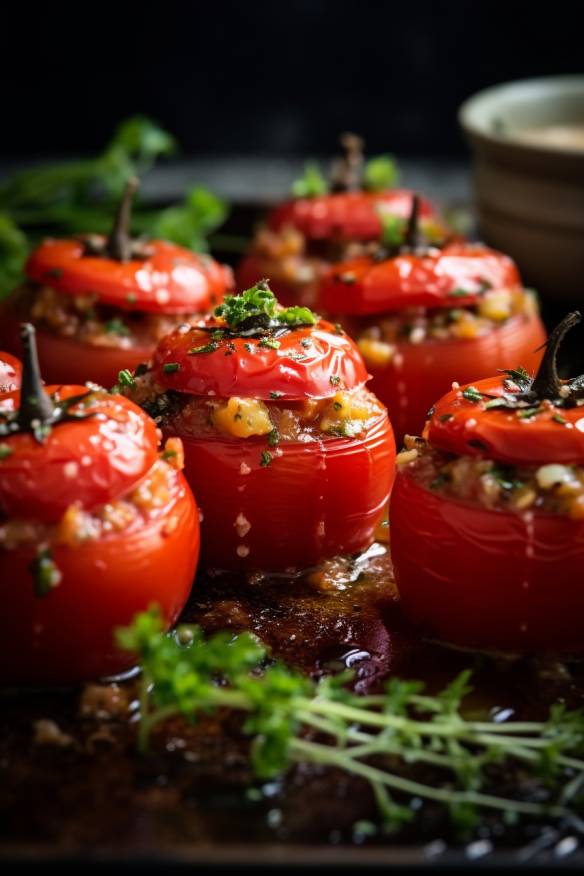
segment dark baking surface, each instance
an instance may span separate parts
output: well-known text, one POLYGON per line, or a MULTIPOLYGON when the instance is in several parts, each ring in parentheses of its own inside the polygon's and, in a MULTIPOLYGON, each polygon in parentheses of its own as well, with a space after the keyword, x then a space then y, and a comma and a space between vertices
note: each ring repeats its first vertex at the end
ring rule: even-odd
MULTIPOLYGON (((584 863, 574 825, 542 826, 510 831, 489 822, 473 841, 459 844, 441 815, 424 808, 415 824, 397 836, 356 842, 351 828, 356 820, 374 817, 374 804, 366 788, 340 774, 295 768, 282 782, 264 786, 258 800, 247 793, 254 784, 246 759, 246 744, 235 723, 209 719, 188 730, 179 722, 167 726, 149 758, 138 758, 133 751, 133 681, 120 684, 120 701, 130 704, 129 713, 108 719, 82 713, 82 691, 6 692, 0 694, 0 864, 24 867, 58 861, 63 869, 110 870, 114 865, 149 871, 191 867, 241 869, 277 866, 282 869, 329 868, 436 868, 464 872, 470 864, 486 869, 579 869, 584 863), (64 747, 34 744, 34 721, 50 718, 71 741, 64 747)), ((584 702, 580 667, 520 660, 493 662, 419 641, 401 621, 385 547, 363 564, 350 569, 341 564, 334 581, 317 576, 292 582, 258 577, 244 582, 228 577, 198 579, 184 617, 210 630, 251 628, 281 657, 316 676, 350 666, 356 670, 356 686, 363 690, 374 688, 389 674, 426 679, 431 687, 446 683, 459 669, 474 666, 477 705, 539 715, 561 696, 573 707, 584 702)), ((293 176, 296 168, 284 161, 275 172, 274 189, 266 189, 266 174, 249 167, 238 184, 241 168, 234 164, 221 192, 236 201, 226 234, 248 236, 264 205, 286 188, 282 176, 293 176)), ((413 163, 404 181, 455 207, 468 203, 468 172, 464 166, 413 163)), ((207 164, 171 169, 151 182, 147 192, 156 202, 173 198, 176 188, 194 179, 210 186, 226 169, 207 164)), ((552 296, 543 299, 549 324, 557 318, 552 296)), ((233 262, 232 251, 219 253, 233 262)))
MULTIPOLYGON (((449 866, 463 863, 570 866, 581 859, 574 824, 504 830, 500 823, 486 821, 479 835, 460 845, 442 815, 431 807, 423 807, 415 823, 399 835, 356 843, 351 829, 356 820, 374 817, 373 801, 364 785, 333 771, 296 767, 284 780, 261 786, 262 794, 250 798, 249 787, 257 787, 249 771, 245 741, 232 718, 208 718, 189 728, 180 721, 170 722, 158 732, 150 756, 136 757, 132 722, 134 686, 131 679, 112 689, 114 706, 108 719, 88 708, 95 696, 81 691, 6 692, 0 701, 0 862, 30 863, 50 860, 106 866, 112 863, 185 866, 189 864, 240 867, 255 865, 384 866, 449 866), (50 717, 70 739, 62 746, 35 744, 34 721, 50 717), (124 707, 117 717, 115 703, 124 707)), ((400 619, 387 549, 381 544, 364 562, 339 564, 326 575, 315 574, 294 581, 256 576, 244 582, 227 575, 198 579, 184 617, 200 623, 206 630, 251 628, 269 644, 275 654, 317 676, 349 666, 356 671, 355 686, 362 691, 374 689, 388 673, 426 679, 430 687, 442 685, 463 667, 475 667, 473 707, 511 708, 521 715, 538 715, 560 695, 573 707, 583 700, 578 668, 524 660, 493 661, 418 641, 400 619)))

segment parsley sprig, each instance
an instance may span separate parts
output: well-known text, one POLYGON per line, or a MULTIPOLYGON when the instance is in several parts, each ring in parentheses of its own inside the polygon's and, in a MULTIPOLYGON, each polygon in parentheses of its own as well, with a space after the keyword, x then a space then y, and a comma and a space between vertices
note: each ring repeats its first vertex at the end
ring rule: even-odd
POLYGON ((251 333, 272 329, 293 328, 314 325, 317 321, 317 317, 308 307, 296 306, 282 308, 270 288, 267 280, 261 280, 252 287, 236 295, 227 295, 222 304, 217 307, 214 312, 215 316, 223 318, 229 330, 240 333, 251 333))
POLYGON ((347 689, 350 672, 315 682, 279 662, 268 661, 267 649, 251 634, 218 633, 207 638, 198 626, 183 626, 166 636, 159 612, 155 608, 136 616, 131 626, 117 631, 118 646, 137 654, 142 666, 138 749, 147 752, 154 727, 170 717, 181 716, 190 722, 219 709, 243 713, 243 732, 251 738, 251 762, 259 779, 276 777, 293 764, 313 764, 335 768, 368 781, 375 795, 382 819, 395 826, 412 819, 415 811, 406 804, 417 797, 446 807, 454 817, 464 811, 465 823, 492 809, 510 818, 522 816, 561 818, 575 808, 584 772, 584 712, 570 712, 560 705, 554 706, 547 721, 498 722, 465 717, 462 704, 469 691, 469 672, 463 672, 438 695, 425 694, 422 682, 391 679, 381 695, 358 696, 347 689), (495 766, 506 774, 515 769, 530 790, 530 798, 491 793, 495 766), (431 771, 433 778, 424 782, 418 767, 431 771))

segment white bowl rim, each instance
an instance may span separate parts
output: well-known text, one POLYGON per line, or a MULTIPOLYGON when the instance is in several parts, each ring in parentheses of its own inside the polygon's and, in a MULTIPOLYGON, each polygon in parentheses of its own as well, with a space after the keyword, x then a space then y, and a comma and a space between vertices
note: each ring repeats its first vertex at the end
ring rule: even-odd
POLYGON ((548 147, 496 133, 482 121, 476 120, 476 113, 485 107, 496 106, 501 100, 514 99, 528 96, 532 97, 535 91, 543 97, 556 95, 559 89, 565 94, 581 95, 584 103, 584 74, 565 75, 534 77, 506 82, 491 86, 472 95, 461 104, 458 111, 458 121, 462 128, 470 134, 477 136, 492 143, 536 153, 553 154, 557 156, 569 156, 582 158, 583 153, 581 149, 564 148, 560 149, 548 147))

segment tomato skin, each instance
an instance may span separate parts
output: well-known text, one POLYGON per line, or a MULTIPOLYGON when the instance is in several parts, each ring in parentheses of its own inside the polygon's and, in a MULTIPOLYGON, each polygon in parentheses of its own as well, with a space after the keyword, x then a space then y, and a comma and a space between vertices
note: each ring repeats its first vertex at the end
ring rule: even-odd
POLYGON ((398 472, 392 495, 390 510, 392 556, 404 614, 427 636, 466 647, 516 652, 560 651, 566 653, 584 653, 581 618, 584 611, 584 591, 577 571, 584 565, 584 521, 535 512, 532 516, 492 510, 437 494, 420 486, 405 472, 398 472))
MULTIPOLYGON (((153 358, 153 375, 164 388, 204 396, 208 395, 220 397, 241 396, 267 400, 275 397, 285 400, 332 397, 339 390, 356 388, 364 385, 369 376, 357 347, 346 334, 336 331, 333 325, 321 320, 316 325, 291 330, 276 340, 279 345, 276 349, 262 345, 257 339, 237 337, 221 340, 213 351, 193 354, 191 350, 208 345, 212 340, 211 334, 193 326, 190 331, 175 330, 160 341, 153 358), (164 366, 179 365, 178 371, 166 372, 164 366), (310 345, 304 348, 302 341, 310 345)), ((223 324, 212 318, 208 318, 200 324, 208 328, 224 328, 223 324)))
POLYGON ((197 497, 202 513, 202 561, 206 567, 242 571, 279 571, 308 568, 338 554, 350 554, 363 550, 373 541, 375 528, 383 514, 394 476, 395 444, 390 423, 385 413, 361 439, 331 439, 303 444, 282 442, 277 450, 271 448, 272 462, 266 467, 260 466, 261 454, 266 448, 265 439, 230 440, 221 438, 205 439, 183 438, 185 457, 185 475, 197 497))
POLYGON ((421 434, 429 410, 436 400, 451 388, 453 379, 463 384, 491 375, 499 368, 515 368, 520 364, 533 374, 544 352, 536 350, 545 342, 545 330, 539 316, 515 316, 505 324, 483 336, 471 339, 427 340, 419 344, 404 341, 396 343, 397 353, 387 365, 368 365, 372 378, 369 387, 388 409, 399 445, 404 434, 421 434))
POLYGON ((0 600, 7 609, 0 614, 0 684, 40 684, 66 685, 117 673, 129 668, 134 661, 131 655, 118 651, 113 640, 113 629, 130 622, 136 612, 146 610, 153 602, 159 605, 169 627, 176 621, 189 595, 198 559, 200 541, 198 510, 182 474, 176 473, 176 498, 162 516, 143 524, 133 531, 113 534, 99 540, 86 542, 78 547, 52 546, 52 557, 62 575, 61 583, 43 598, 34 595, 32 578, 28 568, 35 555, 35 546, 0 551, 0 600), (172 518, 176 518, 172 526, 165 527, 172 518))
POLYGON ((485 283, 492 289, 521 287, 521 281, 517 268, 511 258, 480 244, 456 242, 439 249, 432 248, 424 255, 405 253, 377 263, 369 257, 359 257, 336 264, 323 276, 319 289, 319 305, 323 312, 344 315, 370 315, 410 307, 462 307, 474 304, 485 283), (466 291, 466 296, 458 293, 466 291))
MULTIPOLYGON (((414 193, 407 190, 394 189, 383 192, 372 192, 360 191, 336 193, 307 198, 299 198, 285 202, 274 209, 268 216, 267 223, 270 228, 277 230, 290 226, 299 229, 308 239, 372 240, 379 239, 382 232, 382 225, 379 214, 380 210, 394 216, 405 219, 410 215, 414 193)), ((420 218, 433 217, 436 213, 427 200, 420 199, 420 218)))
MULTIPOLYGON (((157 458, 158 439, 156 425, 139 407, 124 397, 102 394, 96 405, 82 410, 93 415, 82 420, 55 424, 42 444, 28 432, 7 436, 2 443, 13 452, 0 461, 0 511, 8 516, 47 522, 57 522, 69 505, 76 503, 82 508, 89 509, 105 503, 129 491, 150 469, 157 458)), ((85 386, 47 386, 49 395, 58 391, 62 400, 89 392, 85 386)), ((4 394, 1 404, 4 410, 12 410, 19 404, 20 392, 4 394)))
POLYGON ((204 312, 222 299, 224 293, 232 284, 231 271, 210 258, 200 256, 189 250, 166 241, 156 240, 148 242, 147 246, 152 253, 147 259, 122 262, 100 256, 86 256, 83 241, 63 239, 59 240, 47 239, 31 255, 25 268, 28 278, 61 292, 73 295, 96 293, 99 302, 127 310, 174 314, 204 312))
POLYGON ((18 359, 10 354, 0 350, 0 393, 9 392, 19 388, 21 376, 21 365, 18 359))
MULTIPOLYGON (((436 404, 433 416, 429 420, 425 433, 432 444, 440 449, 460 455, 485 456, 510 464, 584 464, 584 407, 558 408, 550 404, 535 419, 519 419, 514 411, 494 409, 484 410, 483 404, 464 398, 461 392, 450 391, 436 404)), ((504 383, 505 375, 499 375, 493 378, 479 381, 472 386, 486 396, 501 397, 505 391, 504 383)))

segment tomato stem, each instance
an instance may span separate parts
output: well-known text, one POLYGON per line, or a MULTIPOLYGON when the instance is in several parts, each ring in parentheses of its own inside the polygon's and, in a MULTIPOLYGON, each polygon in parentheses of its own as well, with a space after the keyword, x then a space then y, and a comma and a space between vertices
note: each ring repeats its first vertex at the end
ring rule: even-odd
POLYGON ((133 198, 139 186, 139 180, 135 177, 130 177, 127 181, 123 195, 117 209, 113 227, 107 241, 106 248, 109 257, 121 262, 128 262, 132 256, 132 241, 130 235, 130 222, 133 198))
POLYGON ((362 186, 362 178, 364 161, 363 152, 364 143, 363 139, 354 133, 346 132, 340 136, 341 146, 345 154, 335 162, 331 176, 332 192, 345 192, 359 190, 362 186))
POLYGON ((530 387, 530 394, 541 400, 560 398, 562 385, 557 368, 557 354, 560 346, 565 336, 571 328, 581 322, 582 317, 580 311, 572 311, 552 331, 545 345, 546 350, 536 375, 530 387))
POLYGON ((23 430, 30 430, 35 421, 44 424, 52 422, 55 414, 55 406, 43 387, 38 358, 35 329, 31 323, 23 323, 20 334, 23 351, 23 361, 21 395, 17 421, 19 428, 23 430))
POLYGON ((420 201, 420 196, 417 194, 413 194, 411 209, 404 237, 404 245, 412 250, 419 245, 419 229, 418 225, 419 221, 420 201))

